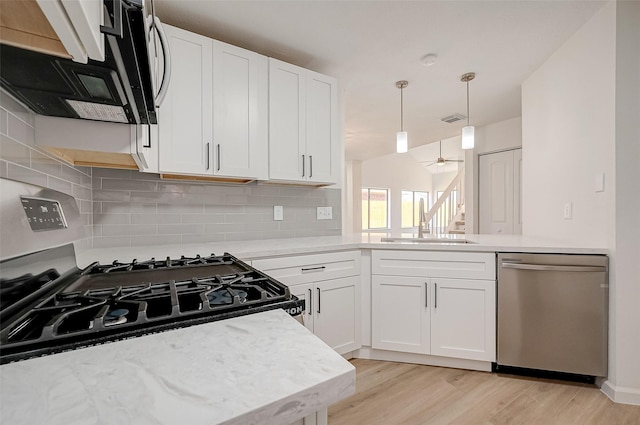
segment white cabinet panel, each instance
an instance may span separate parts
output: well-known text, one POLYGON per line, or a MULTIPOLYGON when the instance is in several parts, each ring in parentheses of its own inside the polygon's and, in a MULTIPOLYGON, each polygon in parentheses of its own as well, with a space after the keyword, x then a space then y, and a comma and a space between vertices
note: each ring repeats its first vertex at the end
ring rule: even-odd
POLYGON ((221 42, 214 41, 213 66, 213 128, 215 175, 234 177, 251 177, 255 179, 267 179, 267 119, 267 89, 268 62, 265 56, 221 42))
POLYGON ((306 87, 304 69, 273 59, 269 59, 269 179, 290 180, 301 180, 306 177, 305 162, 305 91, 306 87))
POLYGON ((330 182, 336 179, 334 167, 335 163, 334 157, 338 153, 332 152, 335 148, 333 140, 338 136, 334 133, 337 128, 338 113, 337 108, 337 86, 334 79, 325 76, 314 72, 310 72, 307 78, 306 99, 306 151, 309 167, 308 174, 309 180, 320 182, 330 182))
POLYGON ((372 255, 372 347, 381 349, 490 362, 495 361, 496 329, 495 253, 475 253, 373 250, 372 255))
POLYGON ((427 295, 428 287, 428 279, 413 277, 389 276, 381 276, 373 275, 372 280, 372 348, 424 354, 429 353, 430 345, 430 321, 427 295))
POLYGON ((356 350, 361 347, 360 340, 360 281, 359 276, 355 276, 318 282, 314 285, 316 297, 314 301, 314 333, 328 345, 341 354, 356 350))
POLYGON ((171 84, 159 113, 159 168, 162 173, 205 174, 211 171, 212 114, 213 110, 212 99, 212 40, 205 37, 164 24, 172 54, 171 84))
POLYGON ((495 322, 496 301, 495 281, 433 278, 434 303, 431 313, 431 354, 450 357, 456 357, 477 360, 491 361, 495 360, 496 341, 495 322))
POLYGON ((436 251, 410 251, 376 250, 372 252, 372 273, 379 274, 406 276, 446 277, 480 279, 495 279, 495 253, 440 252, 436 251))
POLYGON ((259 270, 289 286, 291 293, 305 300, 304 322, 306 327, 311 330, 326 343, 339 353, 344 354, 361 347, 361 307, 360 294, 361 288, 360 265, 360 251, 347 251, 345 252, 333 252, 309 255, 290 256, 252 260, 252 266, 259 270))
POLYGON ((275 258, 253 260, 252 265, 258 269, 288 285, 294 285, 322 280, 325 280, 343 277, 360 275, 361 259, 361 255, 359 251, 348 251, 346 252, 336 252, 296 256, 290 256, 275 258))
POLYGON ((270 58, 269 63, 269 179, 322 185, 338 183, 340 170, 340 156, 339 151, 342 147, 338 119, 337 81, 330 77, 270 58))
POLYGON ((256 53, 170 26, 164 24, 172 54, 172 75, 169 89, 159 112, 160 142, 159 172, 166 174, 217 176, 248 181, 267 178, 268 120, 267 104, 268 94, 268 65, 267 58, 256 53))

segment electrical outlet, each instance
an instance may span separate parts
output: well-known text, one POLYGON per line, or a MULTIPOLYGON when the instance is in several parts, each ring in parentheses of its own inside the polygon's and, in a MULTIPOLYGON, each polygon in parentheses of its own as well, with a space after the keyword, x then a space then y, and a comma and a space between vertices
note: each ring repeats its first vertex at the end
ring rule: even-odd
POLYGON ((332 207, 317 207, 317 220, 331 220, 332 218, 332 207))
POLYGON ((283 221, 283 206, 274 206, 274 221, 283 221))

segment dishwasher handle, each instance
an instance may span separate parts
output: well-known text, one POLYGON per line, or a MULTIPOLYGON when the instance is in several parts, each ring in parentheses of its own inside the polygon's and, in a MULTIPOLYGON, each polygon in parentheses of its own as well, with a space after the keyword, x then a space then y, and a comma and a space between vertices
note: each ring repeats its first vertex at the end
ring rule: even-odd
POLYGON ((537 264, 519 263, 515 263, 503 261, 501 265, 504 268, 517 269, 522 270, 545 271, 553 271, 576 272, 606 272, 606 267, 600 266, 582 266, 560 265, 549 265, 537 264))

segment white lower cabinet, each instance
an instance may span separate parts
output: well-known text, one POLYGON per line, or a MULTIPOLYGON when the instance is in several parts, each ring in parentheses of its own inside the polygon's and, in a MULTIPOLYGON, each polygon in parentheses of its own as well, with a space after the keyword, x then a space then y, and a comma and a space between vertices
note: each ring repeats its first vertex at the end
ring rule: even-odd
POLYGON ((496 331, 496 298, 495 281, 437 278, 432 278, 431 282, 434 295, 434 303, 431 312, 431 355, 462 358, 474 360, 495 361, 496 331))
POLYGON ((372 348, 379 349, 482 361, 495 361, 495 304, 496 294, 495 271, 495 255, 484 253, 373 251, 372 256, 372 348))
POLYGON ((372 348, 415 353, 430 353, 430 311, 427 298, 428 279, 413 277, 373 275, 372 280, 372 348))
POLYGON ((305 326, 332 348, 342 355, 361 348, 360 291, 360 251, 348 251, 252 260, 252 266, 289 286, 291 293, 305 300, 305 311, 303 317, 305 326))

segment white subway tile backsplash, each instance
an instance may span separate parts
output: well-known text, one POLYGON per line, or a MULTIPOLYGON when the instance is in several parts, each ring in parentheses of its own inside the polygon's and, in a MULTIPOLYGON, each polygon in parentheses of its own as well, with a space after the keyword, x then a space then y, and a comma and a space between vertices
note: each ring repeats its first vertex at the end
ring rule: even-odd
POLYGON ((162 235, 165 234, 183 235, 186 234, 202 234, 204 231, 204 224, 159 224, 157 227, 157 233, 162 235))
POLYGON ((53 176, 48 176, 48 187, 55 190, 62 192, 69 195, 73 196, 72 183, 53 176))
POLYGON ((211 223, 225 223, 225 214, 181 214, 180 216, 181 222, 186 224, 191 223, 204 223, 202 224, 211 223))
POLYGON ((57 177, 62 177, 62 166, 61 162, 50 157, 46 156, 35 150, 31 150, 31 168, 44 173, 50 175, 57 177))
POLYGON ((8 178, 32 184, 47 187, 47 175, 32 169, 19 165, 9 162, 8 167, 8 178))
POLYGON ((101 178, 102 182, 101 189, 106 190, 123 190, 136 191, 153 192, 157 192, 157 183, 153 181, 125 179, 113 179, 101 178))
POLYGON ((33 128, 29 124, 12 114, 8 114, 7 127, 7 135, 11 138, 15 140, 28 145, 33 146, 35 145, 33 128))
POLYGON ((131 224, 181 224, 181 214, 140 214, 134 213, 130 215, 131 219, 131 224))
POLYGON ((30 153, 31 149, 27 146, 23 144, 13 140, 6 136, 0 134, 0 154, 4 160, 27 167, 30 167, 30 153))
POLYGON ((106 225, 102 225, 102 232, 103 236, 129 236, 150 235, 157 234, 157 226, 148 224, 144 225, 108 225, 104 224, 106 225))
POLYGON ((3 109, 0 109, 0 134, 7 135, 8 129, 8 122, 7 124, 8 115, 7 111, 3 109))
MULTIPOLYGON (((95 214, 94 212, 93 216, 94 224, 97 225, 109 225, 136 224, 132 223, 130 214, 95 214)), ((146 222, 148 224, 152 224, 147 222, 146 222)))
POLYGON ((26 123, 33 128, 34 122, 34 114, 23 106, 4 91, 0 90, 0 107, 9 113, 13 115, 26 123))

